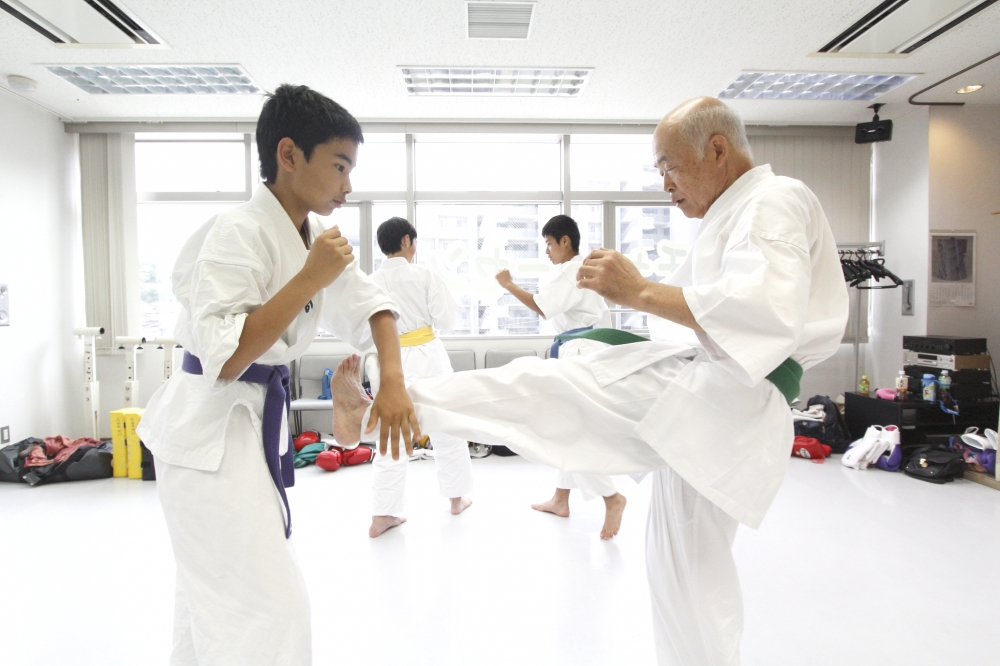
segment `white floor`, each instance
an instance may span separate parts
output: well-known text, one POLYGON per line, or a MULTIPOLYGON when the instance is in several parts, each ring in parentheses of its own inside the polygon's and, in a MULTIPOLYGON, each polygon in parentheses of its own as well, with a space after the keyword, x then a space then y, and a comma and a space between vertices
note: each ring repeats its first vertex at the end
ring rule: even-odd
MULTIPOLYGON (((475 460, 475 505, 461 517, 451 517, 437 491, 431 462, 411 465, 409 522, 378 539, 368 539, 370 466, 343 469, 331 475, 313 467, 300 472, 291 494, 297 551, 311 591, 315 663, 355 665, 653 665, 642 537, 649 489, 624 478, 618 486, 630 500, 621 534, 609 544, 598 539, 604 503, 574 500, 569 520, 531 511, 528 503, 549 497, 556 473, 515 457, 475 460)), ((1000 492, 965 481, 940 487, 877 470, 853 472, 832 461, 820 466, 793 458, 786 481, 761 531, 741 529, 736 547, 747 611, 743 649, 744 665, 986 665, 1000 662, 997 627, 1000 622, 1000 492)), ((0 663, 6 665, 165 665, 170 641, 173 563, 153 483, 110 479, 33 488, 0 483, 0 544, 4 573, 0 590, 0 663)))

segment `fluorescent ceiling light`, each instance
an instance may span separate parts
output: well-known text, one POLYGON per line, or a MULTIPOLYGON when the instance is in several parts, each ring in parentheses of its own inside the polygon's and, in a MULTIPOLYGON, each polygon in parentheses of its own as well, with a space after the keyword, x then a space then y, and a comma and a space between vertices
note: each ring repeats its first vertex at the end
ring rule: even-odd
POLYGON ((724 99, 832 100, 845 100, 870 101, 913 79, 915 75, 895 74, 792 73, 788 72, 744 72, 717 97, 724 99))
POLYGON ((262 92, 241 66, 237 65, 168 65, 48 65, 46 69, 90 94, 136 94, 143 95, 156 94, 179 95, 222 94, 257 94, 262 92))
POLYGON ((408 94, 416 96, 519 96, 578 97, 591 74, 592 68, 459 68, 437 67, 399 67, 408 94))
POLYGON ((956 91, 959 94, 966 94, 970 93, 975 92, 983 88, 983 85, 979 84, 975 84, 967 86, 961 88, 956 91))
POLYGON ((112 0, 0 0, 0 8, 54 43, 66 47, 84 47, 98 45, 111 48, 163 47, 163 42, 142 21, 125 7, 112 0))

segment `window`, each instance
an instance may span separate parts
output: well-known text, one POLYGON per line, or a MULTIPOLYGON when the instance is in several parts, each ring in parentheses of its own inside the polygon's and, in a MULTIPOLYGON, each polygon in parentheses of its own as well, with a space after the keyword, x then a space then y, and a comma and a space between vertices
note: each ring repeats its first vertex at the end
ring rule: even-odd
POLYGON ((458 134, 418 137, 415 141, 415 161, 416 189, 420 191, 463 192, 485 191, 558 192, 561 188, 560 174, 561 148, 558 137, 541 135, 526 136, 499 134, 483 136, 479 135, 458 134))
POLYGON ((639 191, 662 192, 662 182, 657 169, 653 166, 652 139, 649 135, 584 135, 572 136, 570 155, 570 168, 571 186, 574 191, 639 191))
POLYGON ((443 332, 450 335, 520 335, 541 333, 540 317, 501 288, 495 279, 496 272, 509 268, 516 283, 529 291, 536 292, 540 281, 548 274, 551 264, 545 255, 540 230, 547 220, 559 212, 558 205, 552 204, 419 204, 416 209, 418 237, 418 262, 440 272, 459 301, 459 314, 453 329, 443 332))
MULTIPOLYGON (((568 146, 558 133, 517 134, 501 132, 455 133, 452 124, 447 132, 424 131, 414 134, 368 131, 351 178, 353 191, 348 204, 320 220, 327 228, 336 224, 354 248, 362 270, 377 271, 384 259, 375 235, 379 224, 394 216, 410 219, 418 230, 417 262, 438 271, 454 289, 461 311, 449 335, 533 335, 551 332, 541 318, 502 289, 495 281, 496 271, 509 267, 517 284, 534 293, 553 272, 539 231, 549 219, 567 209, 580 226, 582 255, 600 247, 619 247, 647 276, 660 280, 679 262, 697 227, 667 201, 651 157, 651 134, 572 134, 568 146)), ((158 134, 136 134, 136 170, 142 323, 145 336, 171 336, 178 308, 171 293, 170 276, 179 249, 188 236, 211 216, 248 199, 260 184, 256 147, 251 134, 158 134)), ((637 331, 646 328, 644 315, 619 310, 615 324, 637 331)))

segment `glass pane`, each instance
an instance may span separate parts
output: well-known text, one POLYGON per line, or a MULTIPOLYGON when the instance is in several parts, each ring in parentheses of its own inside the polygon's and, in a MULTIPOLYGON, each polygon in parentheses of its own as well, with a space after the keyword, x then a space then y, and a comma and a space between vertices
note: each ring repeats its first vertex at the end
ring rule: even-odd
POLYGON ((559 205, 515 204, 496 205, 482 204, 418 204, 416 210, 418 237, 418 262, 438 271, 452 288, 459 301, 459 314, 453 329, 442 332, 451 335, 509 335, 540 334, 541 319, 498 285, 494 275, 505 267, 510 269, 517 285, 536 293, 541 279, 549 274, 551 264, 545 255, 540 231, 545 222, 559 212, 559 205))
POLYGON ((171 277, 177 256, 190 235, 215 215, 233 207, 233 203, 140 203, 137 207, 137 231, 140 291, 140 315, 142 335, 148 338, 159 337, 172 337, 180 306, 172 292, 171 277))
POLYGON ((662 182, 657 169, 653 166, 652 137, 643 135, 572 135, 570 145, 570 191, 662 191, 662 182))
POLYGON ((366 134, 364 144, 358 149, 358 163, 350 175, 353 192, 392 191, 406 191, 406 151, 405 136, 401 134, 366 134))
MULTIPOLYGON (((407 215, 407 210, 406 203, 398 203, 372 204, 372 243, 373 271, 378 270, 385 258, 384 254, 378 246, 377 237, 377 230, 380 225, 387 220, 393 217, 401 217, 405 219, 407 215)), ((419 256, 420 245, 418 242, 418 256, 419 256)), ((421 237, 418 229, 418 241, 421 237)))
POLYGON ((245 192, 245 148, 242 142, 135 142, 136 171, 136 187, 138 192, 245 192))
MULTIPOLYGON (((616 217, 618 250, 632 260, 643 276, 659 282, 673 273, 685 258, 697 232, 699 220, 686 218, 678 207, 672 206, 649 207, 638 205, 616 206, 616 217)), ((623 313, 619 315, 620 328, 647 330, 646 316, 640 313, 623 313)))
POLYGON ((584 257, 592 251, 601 248, 603 244, 603 204, 579 204, 571 206, 571 217, 577 222, 581 233, 580 254, 584 257))
POLYGON ((415 143, 415 165, 416 189, 426 191, 561 191, 560 179, 561 147, 557 138, 543 135, 535 136, 503 135, 432 135, 415 143))
POLYGON ((356 260, 359 258, 360 242, 360 209, 358 205, 346 205, 343 207, 335 210, 328 216, 316 216, 324 227, 328 229, 335 225, 339 227, 342 235, 347 238, 354 249, 356 260))

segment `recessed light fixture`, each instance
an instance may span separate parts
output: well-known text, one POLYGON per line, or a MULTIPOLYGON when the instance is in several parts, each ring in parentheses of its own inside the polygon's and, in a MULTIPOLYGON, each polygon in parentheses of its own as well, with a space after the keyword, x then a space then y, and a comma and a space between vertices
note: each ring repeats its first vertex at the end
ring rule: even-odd
POLYGON ((165 64, 136 66, 122 65, 48 65, 46 69, 90 94, 181 95, 224 94, 258 94, 262 92, 240 65, 183 65, 165 64))
POLYGON ((742 72, 718 97, 724 99, 828 100, 845 101, 870 101, 913 79, 915 75, 895 74, 796 73, 790 72, 756 72, 742 72))
POLYGON ((16 75, 9 75, 7 78, 7 83, 13 90, 24 93, 34 93, 37 89, 37 82, 27 77, 16 75))
POLYGON ((973 84, 961 88, 956 91, 959 94, 965 94, 975 92, 983 88, 983 84, 973 84))
POLYGON ((407 93, 416 96, 519 96, 578 97, 593 70, 589 68, 495 68, 399 67, 407 93))

